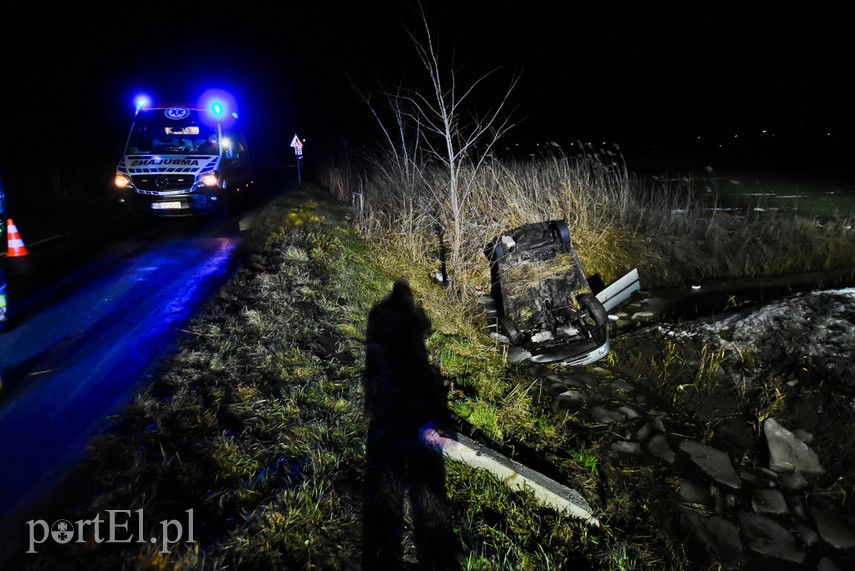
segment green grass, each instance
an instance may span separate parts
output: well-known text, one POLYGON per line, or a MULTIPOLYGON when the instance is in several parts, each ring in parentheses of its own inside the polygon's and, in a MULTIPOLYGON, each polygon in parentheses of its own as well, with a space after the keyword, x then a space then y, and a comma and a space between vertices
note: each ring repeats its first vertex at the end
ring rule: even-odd
POLYGON ((593 474, 596 473, 599 460, 597 456, 590 451, 585 449, 579 449, 581 450, 571 451, 569 456, 583 467, 588 470, 593 474))

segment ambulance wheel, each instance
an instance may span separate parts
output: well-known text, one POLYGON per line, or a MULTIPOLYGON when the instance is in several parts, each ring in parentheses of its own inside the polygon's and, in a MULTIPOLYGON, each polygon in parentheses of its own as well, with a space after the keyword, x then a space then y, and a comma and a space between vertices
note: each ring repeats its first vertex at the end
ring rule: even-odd
POLYGON ((230 198, 228 194, 221 194, 218 200, 217 215, 222 218, 229 218, 233 212, 233 207, 230 198))

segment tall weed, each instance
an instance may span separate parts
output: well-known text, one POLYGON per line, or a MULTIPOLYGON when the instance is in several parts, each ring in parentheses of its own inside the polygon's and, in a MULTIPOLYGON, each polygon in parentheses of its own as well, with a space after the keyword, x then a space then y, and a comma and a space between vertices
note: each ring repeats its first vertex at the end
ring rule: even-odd
POLYGON ((452 242, 461 244, 462 259, 450 277, 457 294, 490 282, 484 248, 502 232, 524 224, 555 219, 565 220, 587 274, 599 274, 607 284, 636 266, 646 287, 666 287, 716 277, 760 276, 855 265, 855 242, 850 220, 821 220, 790 214, 718 209, 716 196, 695 191, 698 181, 684 177, 676 181, 644 180, 628 170, 618 147, 598 150, 589 145, 579 144, 580 151, 568 154, 556 146, 543 155, 522 159, 501 159, 494 156, 476 170, 471 164, 459 175, 471 182, 460 236, 454 236, 443 189, 448 174, 433 164, 422 167, 419 177, 396 177, 395 163, 383 166, 383 157, 373 157, 361 179, 350 181, 360 189, 359 225, 368 237, 406 260, 439 269, 444 245, 452 242))

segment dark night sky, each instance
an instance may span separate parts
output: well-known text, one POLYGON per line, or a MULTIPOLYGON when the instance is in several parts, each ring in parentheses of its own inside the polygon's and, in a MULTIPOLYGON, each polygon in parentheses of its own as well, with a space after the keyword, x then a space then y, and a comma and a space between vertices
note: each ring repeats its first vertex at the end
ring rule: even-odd
MULTIPOLYGON (((490 103, 516 71, 522 75, 513 99, 519 124, 511 136, 530 141, 610 140, 626 145, 648 145, 669 140, 756 134, 762 129, 845 135, 851 129, 855 52, 842 7, 783 8, 769 2, 746 9, 746 3, 675 3, 672 8, 652 3, 613 4, 427 0, 428 19, 437 36, 441 57, 454 53, 462 81, 499 67, 485 95, 490 103)), ((408 0, 349 2, 244 2, 118 3, 102 6, 76 2, 58 10, 37 4, 22 5, 0 22, 2 56, 3 169, 14 169, 19 154, 60 147, 63 140, 89 138, 100 143, 91 149, 115 162, 129 127, 133 94, 141 90, 170 101, 192 100, 208 86, 234 90, 251 134, 266 147, 280 136, 287 142, 295 130, 310 141, 332 131, 366 139, 374 133, 366 107, 357 100, 352 84, 371 90, 379 81, 412 84, 423 79, 405 28, 419 29, 417 16, 408 0), (23 133, 27 144, 11 144, 23 133)))

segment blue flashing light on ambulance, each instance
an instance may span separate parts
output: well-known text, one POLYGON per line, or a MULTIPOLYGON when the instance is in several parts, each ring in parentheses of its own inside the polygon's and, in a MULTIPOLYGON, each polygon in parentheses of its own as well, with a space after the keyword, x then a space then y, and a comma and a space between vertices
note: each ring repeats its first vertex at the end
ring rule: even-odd
POLYGON ((185 106, 179 105, 152 107, 149 100, 141 97, 137 100, 135 116, 122 157, 118 164, 114 181, 121 194, 121 199, 136 213, 147 213, 157 216, 188 216, 210 214, 227 214, 239 197, 253 184, 248 150, 245 138, 238 126, 236 111, 230 111, 228 101, 213 100, 202 106, 185 106))

